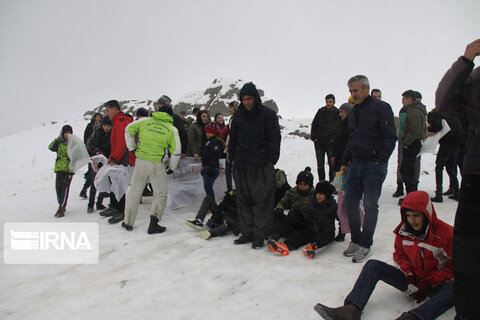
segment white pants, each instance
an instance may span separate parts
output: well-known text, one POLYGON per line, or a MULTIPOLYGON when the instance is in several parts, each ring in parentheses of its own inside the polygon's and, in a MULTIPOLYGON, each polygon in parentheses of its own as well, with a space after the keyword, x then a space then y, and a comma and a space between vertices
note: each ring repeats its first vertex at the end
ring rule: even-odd
POLYGON ((163 162, 153 162, 137 158, 130 186, 127 193, 126 200, 124 221, 128 226, 133 226, 137 215, 138 209, 144 188, 149 179, 153 190, 153 201, 150 211, 150 215, 156 216, 160 221, 164 211, 167 201, 167 180, 166 167, 163 162))

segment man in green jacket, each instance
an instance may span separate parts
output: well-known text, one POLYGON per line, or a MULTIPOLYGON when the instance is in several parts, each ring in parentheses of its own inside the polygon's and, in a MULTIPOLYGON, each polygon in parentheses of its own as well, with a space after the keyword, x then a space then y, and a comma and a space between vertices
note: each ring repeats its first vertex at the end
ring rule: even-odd
POLYGON ((172 107, 163 105, 160 112, 154 112, 150 118, 143 118, 130 124, 126 127, 125 136, 127 146, 130 151, 135 151, 136 163, 132 178, 130 187, 127 193, 126 200, 125 218, 122 227, 131 232, 133 224, 134 224, 143 190, 149 179, 152 185, 153 193, 153 200, 150 212, 150 224, 148 230, 148 234, 162 233, 167 229, 158 223, 163 214, 167 200, 167 171, 172 172, 177 166, 180 159, 181 145, 178 131, 173 125, 172 115, 173 115, 172 107), (138 137, 138 147, 135 143, 134 136, 138 137))
POLYGON ((406 187, 407 194, 413 191, 417 191, 418 183, 419 182, 415 174, 415 161, 421 149, 422 144, 422 140, 426 138, 427 134, 427 126, 426 119, 427 113, 425 105, 418 101, 415 91, 411 90, 407 90, 402 95, 402 104, 407 107, 407 110, 403 130, 400 137, 403 143, 403 158, 400 170, 406 187))

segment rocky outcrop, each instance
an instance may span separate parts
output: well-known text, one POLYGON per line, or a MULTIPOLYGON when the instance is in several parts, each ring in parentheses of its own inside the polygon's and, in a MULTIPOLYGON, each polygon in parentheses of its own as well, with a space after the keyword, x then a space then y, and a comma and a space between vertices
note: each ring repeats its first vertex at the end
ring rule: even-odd
MULTIPOLYGON (((123 100, 119 102, 122 111, 131 115, 133 115, 136 109, 142 107, 148 110, 153 111, 155 102, 154 100, 123 100)), ((100 113, 104 116, 106 114, 104 105, 103 103, 92 110, 85 112, 83 116, 89 120, 96 112, 100 113)))
MULTIPOLYGON (((242 80, 232 80, 220 78, 221 79, 215 79, 211 85, 204 91, 193 92, 186 94, 180 98, 174 106, 174 112, 177 113, 184 111, 188 114, 190 114, 193 108, 197 107, 201 109, 207 109, 212 116, 218 112, 228 116, 228 105, 231 101, 238 100, 238 95, 242 87, 247 82, 242 80)), ((263 104, 278 113, 278 107, 273 99, 266 97, 262 89, 258 89, 263 104)))

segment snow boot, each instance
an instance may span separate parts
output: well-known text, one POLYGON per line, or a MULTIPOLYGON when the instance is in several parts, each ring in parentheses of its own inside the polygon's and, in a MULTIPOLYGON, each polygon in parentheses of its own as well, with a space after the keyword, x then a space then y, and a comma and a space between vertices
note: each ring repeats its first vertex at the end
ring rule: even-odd
POLYGON ((352 304, 347 304, 341 307, 335 308, 331 308, 318 303, 314 308, 317 313, 325 320, 360 320, 361 310, 352 304))
POLYGON ((83 188, 80 193, 79 196, 84 199, 87 199, 86 189, 84 188, 83 188))
POLYGON ((159 220, 156 216, 152 216, 151 214, 150 219, 150 223, 147 231, 149 235, 150 234, 162 233, 166 231, 166 228, 158 224, 159 220))
POLYGON ((435 202, 439 203, 443 202, 443 199, 441 191, 437 191, 435 197, 432 197, 431 200, 433 202, 435 202))
POLYGON ((264 240, 263 238, 261 239, 254 239, 252 243, 252 249, 259 249, 263 247, 264 245, 264 240))
POLYGON ((396 198, 400 197, 404 195, 403 185, 399 185, 398 184, 397 189, 393 195, 391 196, 395 198, 396 198))
POLYGON ((253 236, 250 234, 243 235, 243 233, 238 239, 234 240, 234 244, 236 245, 250 243, 248 242, 253 242, 253 236))

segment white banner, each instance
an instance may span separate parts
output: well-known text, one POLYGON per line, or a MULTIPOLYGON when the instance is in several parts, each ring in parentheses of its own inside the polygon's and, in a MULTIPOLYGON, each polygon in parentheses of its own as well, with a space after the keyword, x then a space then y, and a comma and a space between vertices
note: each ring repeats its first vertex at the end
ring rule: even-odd
MULTIPOLYGON (((179 161, 180 162, 172 175, 168 175, 168 197, 167 206, 171 209, 176 209, 182 207, 194 205, 200 205, 203 199, 206 195, 203 185, 203 179, 201 175, 202 165, 200 160, 195 161, 193 157, 187 157, 179 161)), ((213 187, 216 199, 218 201, 222 199, 226 190, 225 169, 225 159, 220 159, 220 173, 213 187)))

